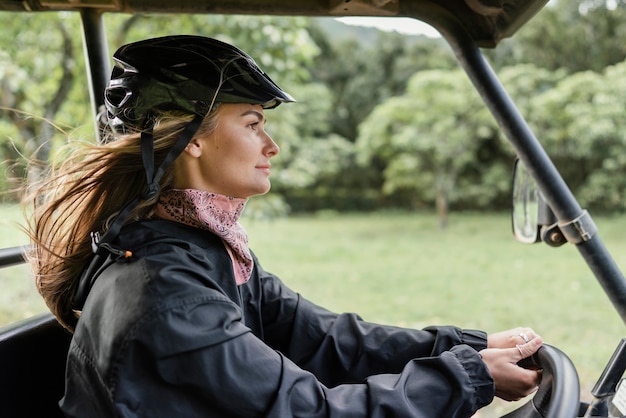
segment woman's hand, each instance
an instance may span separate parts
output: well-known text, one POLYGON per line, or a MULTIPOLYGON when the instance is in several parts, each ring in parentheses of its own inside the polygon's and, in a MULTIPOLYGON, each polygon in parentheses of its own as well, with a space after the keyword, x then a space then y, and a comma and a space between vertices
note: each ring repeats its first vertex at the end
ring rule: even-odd
POLYGON ((518 400, 533 393, 536 389, 541 379, 541 371, 522 368, 517 363, 521 360, 531 356, 542 346, 542 339, 529 328, 517 328, 513 330, 493 334, 488 337, 488 348, 480 352, 494 380, 496 396, 508 401, 518 400))
POLYGON ((488 343, 487 348, 515 348, 517 345, 524 344, 540 336, 530 328, 519 327, 513 329, 488 335, 488 343))

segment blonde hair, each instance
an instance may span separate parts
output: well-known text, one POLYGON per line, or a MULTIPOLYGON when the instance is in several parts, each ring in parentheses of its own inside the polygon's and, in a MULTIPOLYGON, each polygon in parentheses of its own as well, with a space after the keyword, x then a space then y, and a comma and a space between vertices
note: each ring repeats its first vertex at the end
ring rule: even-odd
MULTIPOLYGON (((32 208, 32 215, 27 226, 27 231, 34 247, 28 257, 34 273, 37 287, 48 307, 64 327, 71 331, 75 328, 80 312, 75 311, 72 302, 80 275, 92 257, 91 233, 97 232, 103 235, 124 205, 146 190, 147 183, 141 155, 140 134, 136 133, 116 138, 104 145, 82 145, 77 148, 68 144, 63 151, 70 147, 69 158, 58 166, 50 168, 48 174, 36 185, 29 187, 31 191, 24 200, 25 205, 32 208)), ((153 130, 155 166, 159 166, 193 116, 170 114, 158 118, 153 130)), ((157 195, 145 201, 141 201, 131 212, 127 222, 150 218, 158 199, 157 195)), ((213 111, 203 121, 196 135, 211 134, 217 125, 217 111, 213 111)), ((173 168, 169 167, 159 182, 161 191, 171 188, 174 180, 173 168)))

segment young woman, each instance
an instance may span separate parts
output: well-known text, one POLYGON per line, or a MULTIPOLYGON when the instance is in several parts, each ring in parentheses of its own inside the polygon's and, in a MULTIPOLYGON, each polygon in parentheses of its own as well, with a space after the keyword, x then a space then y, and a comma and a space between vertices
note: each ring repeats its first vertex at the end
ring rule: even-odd
POLYGON ((195 36, 170 36, 125 45, 113 55, 116 63, 106 94, 108 133, 104 143, 77 150, 43 182, 32 201, 35 207, 31 234, 36 249, 32 259, 40 292, 57 318, 73 335, 67 363, 66 392, 59 405, 69 417, 428 417, 469 417, 497 395, 510 401, 534 392, 541 372, 520 368, 516 362, 537 352, 542 339, 527 327, 486 336, 485 332, 444 326, 416 330, 366 323, 354 314, 334 314, 304 299, 263 268, 247 246, 247 235, 237 221, 248 198, 269 192, 271 161, 280 149, 265 130, 265 110, 294 100, 269 79, 245 52, 216 40, 195 36))

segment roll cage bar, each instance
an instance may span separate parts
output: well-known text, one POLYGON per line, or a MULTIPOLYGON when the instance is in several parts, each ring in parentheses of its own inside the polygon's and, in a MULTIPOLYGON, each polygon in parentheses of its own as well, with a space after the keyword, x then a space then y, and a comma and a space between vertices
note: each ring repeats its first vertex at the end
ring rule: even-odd
MULTIPOLYGON (((537 184, 544 198, 557 218, 558 224, 569 242, 575 244, 622 319, 626 324, 626 280, 601 240, 589 214, 583 210, 537 139, 502 86, 479 48, 494 48, 501 40, 512 35, 546 4, 548 0, 283 0, 24 0, 0 0, 0 10, 20 12, 77 11, 81 16, 83 31, 83 43, 88 68, 91 97, 94 115, 102 105, 102 94, 109 75, 109 57, 102 15, 113 12, 136 13, 181 13, 327 16, 398 16, 415 18, 433 26, 447 42, 509 141, 537 184)), ((13 263, 20 247, 0 252, 0 267, 7 261, 13 263)))

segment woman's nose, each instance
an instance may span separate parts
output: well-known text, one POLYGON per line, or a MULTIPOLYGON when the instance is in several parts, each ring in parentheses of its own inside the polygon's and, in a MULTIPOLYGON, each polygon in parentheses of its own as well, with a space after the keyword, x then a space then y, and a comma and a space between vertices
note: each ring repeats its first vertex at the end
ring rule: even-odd
POLYGON ((270 156, 271 157, 275 156, 280 153, 280 148, 270 135, 266 133, 267 140, 267 144, 265 150, 266 155, 270 156))

